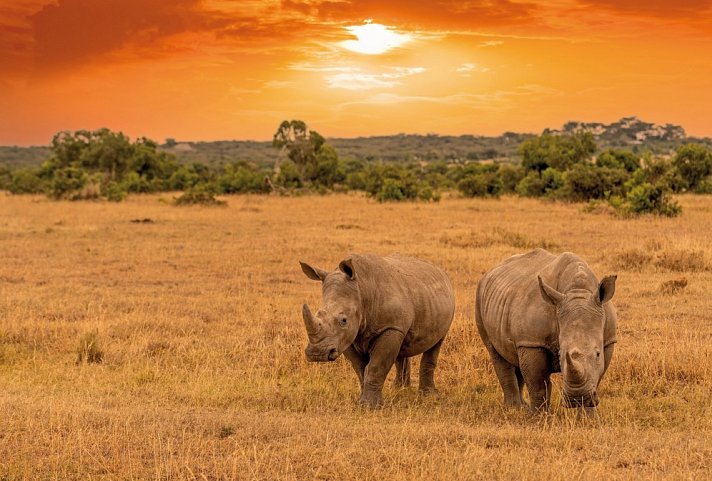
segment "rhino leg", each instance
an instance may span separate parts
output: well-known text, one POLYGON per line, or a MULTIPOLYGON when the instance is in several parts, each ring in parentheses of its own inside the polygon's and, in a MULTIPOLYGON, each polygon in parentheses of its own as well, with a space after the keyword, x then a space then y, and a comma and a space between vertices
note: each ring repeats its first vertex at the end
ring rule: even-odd
POLYGON ((424 393, 434 392, 436 389, 434 382, 434 372, 436 367, 439 354, 443 341, 442 339, 427 351, 423 353, 420 364, 419 383, 419 390, 424 393))
POLYGON ((394 388, 401 388, 410 386, 410 362, 409 358, 399 356, 396 360, 396 375, 393 384, 394 388))
POLYGON ((495 371, 504 394, 504 404, 508 407, 522 407, 524 404, 522 397, 523 377, 520 383, 521 372, 518 368, 507 361, 495 350, 493 346, 487 346, 495 371))
POLYGON ((344 356, 348 359, 357 375, 359 380, 360 387, 363 388, 364 371, 367 364, 367 361, 364 356, 357 352, 352 345, 343 352, 344 356))
POLYGON ((361 396, 359 402, 369 407, 380 407, 383 403, 382 390, 388 373, 396 360, 404 338, 403 334, 393 329, 384 332, 373 341, 370 352, 369 361, 365 368, 364 375, 364 379, 361 396))
POLYGON ((543 348, 520 347, 518 350, 518 357, 521 371, 529 393, 531 410, 535 412, 548 410, 549 406, 551 389, 550 378, 550 352, 543 348))
POLYGON ((524 401, 523 394, 525 384, 524 380, 523 375, 520 368, 516 366, 515 370, 515 374, 517 378, 518 387, 520 399, 521 406, 526 406, 526 402, 524 401))

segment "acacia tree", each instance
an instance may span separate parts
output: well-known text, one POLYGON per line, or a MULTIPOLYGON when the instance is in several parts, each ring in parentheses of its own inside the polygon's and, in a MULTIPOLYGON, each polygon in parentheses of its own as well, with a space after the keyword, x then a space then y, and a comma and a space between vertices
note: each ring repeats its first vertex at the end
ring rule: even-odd
MULTIPOLYGON (((284 154, 294 164, 301 180, 315 181, 319 183, 321 178, 328 179, 333 179, 337 168, 337 158, 335 150, 326 144, 325 138, 317 132, 309 129, 304 121, 298 120, 285 121, 281 123, 273 137, 273 146, 280 149, 274 168, 274 176, 278 179, 280 172, 280 162, 284 154)), ((324 183, 329 186, 334 180, 329 180, 324 183)))

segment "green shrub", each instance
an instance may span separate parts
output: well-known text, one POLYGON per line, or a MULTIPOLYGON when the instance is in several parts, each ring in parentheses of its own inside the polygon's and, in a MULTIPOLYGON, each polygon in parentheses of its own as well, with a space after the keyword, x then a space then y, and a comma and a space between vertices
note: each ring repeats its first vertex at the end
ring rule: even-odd
POLYGON ((499 168, 497 174, 501 182, 502 192, 503 194, 516 192, 516 186, 524 177, 527 173, 523 167, 510 164, 503 164, 499 164, 499 168))
POLYGON ((267 192, 269 188, 265 181, 266 172, 262 172, 258 171, 254 168, 236 164, 227 166, 224 173, 218 179, 219 192, 228 194, 237 193, 262 193, 267 192))
POLYGON ((703 179, 698 183, 696 188, 694 191, 699 194, 712 194, 712 176, 708 176, 703 179))
POLYGON ((111 181, 102 186, 101 191, 101 195, 111 202, 119 202, 123 201, 126 197, 127 193, 124 189, 120 184, 116 182, 111 181))
POLYGON ((303 186, 301 176, 295 163, 290 160, 285 160, 280 165, 280 169, 276 179, 276 184, 287 189, 299 188, 303 186))
POLYGON ((533 197, 550 196, 564 185, 563 173, 553 168, 548 168, 540 173, 533 171, 529 172, 519 183, 516 188, 516 192, 520 195, 524 196, 533 197))
POLYGON ((211 187, 203 184, 200 184, 196 186, 188 189, 180 196, 175 199, 175 205, 180 206, 195 205, 218 206, 222 206, 226 205, 226 202, 215 198, 215 192, 211 187))
POLYGON ((379 191, 377 192, 376 197, 379 202, 390 201, 400 201, 405 199, 404 188, 403 184, 398 180, 389 178, 384 180, 379 191))
POLYGON ((49 196, 55 199, 69 199, 76 195, 78 191, 88 184, 88 174, 83 169, 76 167, 65 167, 57 169, 53 172, 53 176, 50 182, 49 196))
POLYGON ((47 184, 45 180, 39 176, 39 172, 35 169, 18 169, 11 173, 8 189, 12 194, 29 194, 44 193, 47 188, 47 184))
POLYGON ((712 174, 712 150, 704 145, 695 143, 683 145, 678 148, 675 156, 672 162, 682 178, 684 182, 684 187, 694 191, 704 179, 712 174))
POLYGON ((613 195, 621 196, 625 193, 624 185, 629 176, 626 170, 619 168, 599 167, 589 164, 577 164, 564 174, 564 186, 560 194, 563 198, 575 201, 588 201, 592 199, 606 199, 613 195))
POLYGON ((525 169, 540 172, 553 168, 562 171, 567 169, 575 164, 586 162, 595 151, 596 147, 595 140, 590 132, 577 132, 572 134, 560 135, 554 135, 547 133, 529 139, 521 143, 518 150, 522 158, 522 165, 525 169))
POLYGON ((458 189, 465 197, 498 197, 503 189, 502 182, 496 172, 484 172, 464 177, 458 184, 458 189))
POLYGON ((640 158, 634 153, 628 150, 610 148, 598 155, 596 162, 596 166, 601 167, 605 167, 613 169, 623 169, 631 173, 640 168, 640 158))
POLYGON ((640 185, 635 186, 628 192, 624 206, 626 212, 635 215, 650 213, 660 215, 672 217, 679 215, 681 208, 677 202, 671 198, 670 193, 668 188, 658 185, 653 185, 647 182, 640 185))

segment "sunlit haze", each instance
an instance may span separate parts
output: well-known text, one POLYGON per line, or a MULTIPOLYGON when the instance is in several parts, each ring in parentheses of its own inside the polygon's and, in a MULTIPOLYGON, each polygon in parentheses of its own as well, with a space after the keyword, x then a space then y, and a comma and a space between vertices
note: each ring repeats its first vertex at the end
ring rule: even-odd
POLYGON ((4 0, 0 6, 0 145, 47 145, 56 131, 105 127, 158 140, 270 139, 282 119, 301 119, 328 138, 413 133, 498 135, 505 131, 538 132, 547 127, 557 128, 569 120, 611 122, 633 114, 649 122, 681 124, 690 135, 712 136, 712 0, 666 1, 559 0, 539 3, 522 1, 285 0, 4 0))

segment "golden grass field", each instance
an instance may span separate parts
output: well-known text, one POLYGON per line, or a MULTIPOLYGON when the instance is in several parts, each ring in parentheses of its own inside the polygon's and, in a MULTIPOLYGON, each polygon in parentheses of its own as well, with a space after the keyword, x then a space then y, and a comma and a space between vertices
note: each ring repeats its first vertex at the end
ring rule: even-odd
POLYGON ((323 480, 499 479, 503 480, 640 479, 710 479, 712 466, 712 196, 681 196, 682 217, 622 220, 605 213, 582 213, 581 205, 543 202, 531 199, 471 200, 446 197, 441 203, 379 204, 358 195, 292 197, 227 196, 228 207, 173 207, 170 195, 130 197, 124 204, 52 202, 42 197, 0 195, 0 479, 323 480), (581 254, 599 277, 619 274, 614 302, 619 314, 619 339, 612 365, 599 390, 601 401, 596 418, 586 419, 561 406, 556 385, 553 413, 536 417, 502 408, 502 394, 473 321, 473 293, 480 275, 506 257, 539 246, 581 254), (298 259, 331 270, 349 252, 404 253, 429 259, 447 270, 456 289, 457 311, 436 372, 439 393, 422 398, 415 387, 396 391, 387 383, 383 410, 369 411, 357 406, 358 382, 345 358, 330 364, 308 364, 303 355, 306 337, 301 318, 301 303, 320 304, 320 285, 304 277, 298 259), (80 353, 102 352, 101 363, 77 362, 80 353), (131 223, 148 217, 154 223, 131 223))

